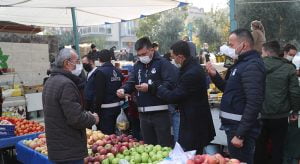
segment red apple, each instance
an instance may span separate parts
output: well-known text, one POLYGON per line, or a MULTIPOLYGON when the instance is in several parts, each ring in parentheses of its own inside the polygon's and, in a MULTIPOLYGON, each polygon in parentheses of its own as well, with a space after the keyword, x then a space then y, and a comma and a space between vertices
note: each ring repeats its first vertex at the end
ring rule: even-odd
POLYGON ((111 150, 111 153, 115 155, 119 152, 117 147, 113 147, 111 150))
POLYGON ((144 141, 139 141, 139 143, 143 145, 144 143, 144 141))
POLYGON ((105 159, 106 159, 106 155, 100 155, 99 161, 101 162, 102 161, 105 159))
POLYGON ((115 139, 116 137, 116 135, 115 134, 111 134, 110 137, 111 139, 115 139))
POLYGON ((126 146, 128 148, 129 147, 129 143, 128 142, 124 142, 123 141, 122 146, 126 146))
POLYGON ((131 139, 134 137, 132 135, 128 135, 128 138, 131 139))
POLYGON ((103 155, 107 154, 107 150, 105 149, 101 149, 99 153, 102 155, 103 155))
POLYGON ((125 151, 123 150, 127 150, 129 149, 125 146, 123 146, 120 148, 120 152, 124 153, 123 152, 125 151))

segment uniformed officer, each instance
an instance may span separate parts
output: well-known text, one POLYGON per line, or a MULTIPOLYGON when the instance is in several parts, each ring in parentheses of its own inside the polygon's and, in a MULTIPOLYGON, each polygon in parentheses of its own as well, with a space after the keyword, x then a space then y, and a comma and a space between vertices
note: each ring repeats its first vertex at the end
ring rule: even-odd
POLYGON ((84 105, 85 109, 89 111, 94 112, 95 108, 95 104, 94 106, 95 100, 95 77, 97 70, 97 68, 95 64, 95 57, 90 53, 82 57, 82 61, 83 67, 88 74, 87 73, 87 77, 84 90, 84 105))
POLYGON ((163 84, 172 87, 176 81, 177 75, 177 69, 168 61, 160 56, 153 48, 151 42, 148 37, 143 37, 136 42, 135 47, 139 60, 134 66, 133 72, 130 75, 129 79, 122 88, 117 91, 117 95, 122 99, 126 94, 130 94, 136 90, 137 92, 137 102, 140 120, 140 124, 141 128, 142 136, 146 144, 159 144, 163 146, 172 146, 171 129, 170 118, 168 110, 168 105, 162 100, 155 96, 155 91, 153 86, 160 84, 163 84))
POLYGON ((122 81, 124 78, 120 71, 112 65, 111 60, 111 55, 109 50, 104 49, 100 51, 99 56, 99 61, 101 64, 101 66, 97 68, 97 71, 95 77, 95 98, 96 112, 101 118, 99 123, 96 128, 100 130, 105 134, 113 134, 115 131, 116 123, 116 119, 120 112, 120 100, 116 94, 115 94, 117 90, 121 87, 122 81))

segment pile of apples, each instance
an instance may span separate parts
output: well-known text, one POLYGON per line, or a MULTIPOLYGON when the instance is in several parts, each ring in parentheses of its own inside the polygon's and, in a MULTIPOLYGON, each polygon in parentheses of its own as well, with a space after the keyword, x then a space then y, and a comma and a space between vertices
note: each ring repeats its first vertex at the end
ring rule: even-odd
POLYGON ((43 134, 39 134, 38 137, 32 140, 25 140, 24 139, 23 144, 31 148, 36 151, 41 153, 47 156, 48 154, 46 143, 46 138, 45 133, 41 133, 43 134))
POLYGON ((194 158, 189 160, 188 159, 187 164, 240 164, 240 161, 236 159, 233 159, 225 158, 221 155, 220 154, 210 155, 204 154, 206 155, 197 155, 193 157, 194 158))
POLYGON ((27 120, 22 118, 4 117, 0 117, 0 120, 6 120, 10 122, 15 125, 15 135, 18 136, 29 134, 41 132, 44 132, 44 127, 40 124, 34 121, 27 120))
POLYGON ((89 157, 85 158, 85 163, 95 163, 100 162, 109 157, 109 156, 113 156, 113 157, 119 153, 122 153, 131 148, 143 144, 143 141, 138 142, 132 135, 128 135, 128 136, 124 134, 119 136, 117 136, 114 134, 110 135, 104 135, 103 138, 94 142, 94 141, 94 139, 90 140, 91 144, 93 141, 93 145, 89 145, 89 140, 88 143, 88 149, 89 157))

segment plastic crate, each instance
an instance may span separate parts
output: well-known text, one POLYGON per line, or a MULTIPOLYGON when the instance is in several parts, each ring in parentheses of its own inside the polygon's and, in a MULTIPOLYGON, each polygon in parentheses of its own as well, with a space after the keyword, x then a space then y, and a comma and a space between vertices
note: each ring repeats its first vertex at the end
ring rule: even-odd
POLYGON ((5 138, 14 137, 15 135, 14 131, 0 131, 0 139, 3 138, 5 138))
POLYGON ((15 129, 15 125, 0 125, 0 138, 6 138, 15 136, 15 131, 14 133, 15 129))
POLYGON ((14 131, 15 129, 15 125, 0 125, 0 131, 14 131))

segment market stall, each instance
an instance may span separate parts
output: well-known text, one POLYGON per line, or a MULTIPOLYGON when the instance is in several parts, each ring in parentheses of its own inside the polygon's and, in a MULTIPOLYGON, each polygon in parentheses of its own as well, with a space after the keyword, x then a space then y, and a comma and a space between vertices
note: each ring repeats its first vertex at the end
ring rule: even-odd
MULTIPOLYGON (((133 163, 137 164, 142 163, 163 163, 168 164, 175 163, 200 164, 204 163, 209 164, 229 164, 237 164, 241 163, 238 160, 225 158, 219 154, 213 155, 209 155, 195 156, 195 151, 187 152, 183 151, 178 143, 173 150, 169 147, 163 147, 159 145, 146 145, 143 141, 139 141, 134 138, 130 135, 125 135, 123 134, 118 136, 114 134, 110 135, 105 135, 99 131, 95 131, 87 129, 87 140, 88 156, 84 160, 84 164, 104 164, 133 163)), ((17 160, 25 164, 34 164, 38 163, 49 164, 53 164, 49 160, 47 156, 48 155, 46 143, 46 138, 45 134, 39 134, 36 138, 26 139, 28 140, 19 141, 16 146, 17 160)))

